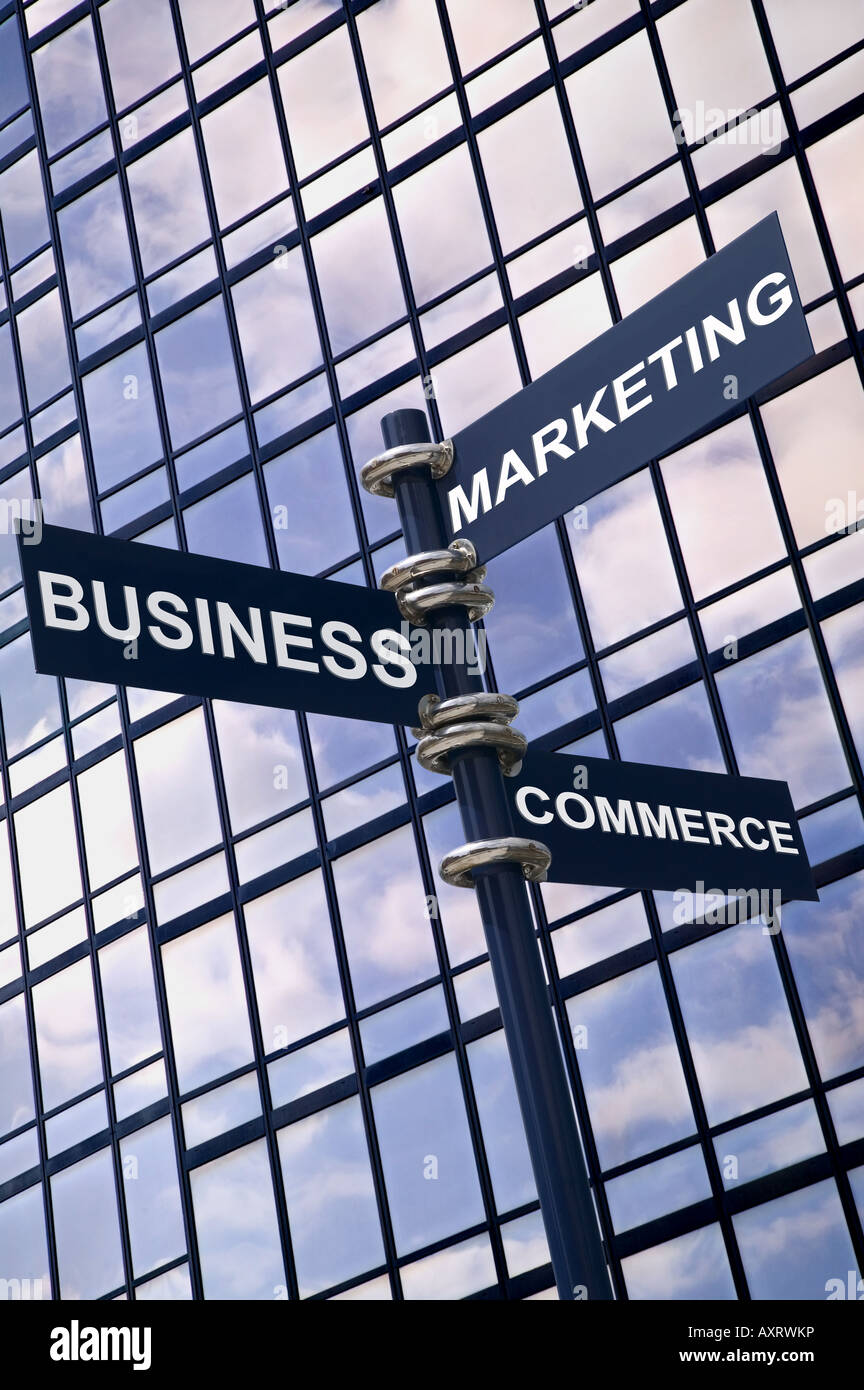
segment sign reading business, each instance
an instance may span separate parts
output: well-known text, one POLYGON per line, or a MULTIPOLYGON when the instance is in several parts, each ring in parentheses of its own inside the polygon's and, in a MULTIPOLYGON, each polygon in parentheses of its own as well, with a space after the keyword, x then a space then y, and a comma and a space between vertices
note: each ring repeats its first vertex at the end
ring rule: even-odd
POLYGON ((724 416, 736 404, 812 356, 812 346, 777 215, 773 213, 562 363, 454 436, 454 465, 436 484, 451 533, 472 540, 483 563, 724 416))
POLYGON ((672 891, 706 884, 725 893, 769 889, 789 898, 818 899, 788 788, 784 782, 529 750, 519 775, 504 779, 516 834, 536 837, 552 851, 549 881, 672 891))
MULTIPOLYGON (((435 689, 428 631, 408 628, 391 594, 352 585, 88 534, 47 524, 31 536, 20 536, 19 548, 36 670, 43 673, 405 725, 416 724, 419 698, 435 689)), ((480 689, 479 671, 471 668, 477 654, 452 646, 444 653, 435 650, 435 660, 464 661, 470 681, 480 689)))

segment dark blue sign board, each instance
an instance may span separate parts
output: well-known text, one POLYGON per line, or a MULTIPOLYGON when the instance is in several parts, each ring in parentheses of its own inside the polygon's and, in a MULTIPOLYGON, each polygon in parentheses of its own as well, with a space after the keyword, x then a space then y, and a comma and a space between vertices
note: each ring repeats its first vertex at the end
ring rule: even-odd
POLYGON ((352 585, 48 526, 18 539, 35 664, 40 673, 405 725, 416 725, 418 700, 435 689, 433 660, 463 660, 477 689, 482 685, 471 669, 472 651, 437 650, 428 630, 416 630, 403 623, 393 595, 352 585))
POLYGON ((723 417, 744 400, 812 355, 813 349, 776 212, 771 214, 639 309, 521 391, 454 436, 454 465, 436 485, 449 533, 470 539, 484 563, 723 417))
POLYGON ((627 888, 693 891, 731 893, 774 890, 786 898, 818 900, 788 787, 786 782, 678 769, 568 754, 539 752, 529 747, 520 774, 505 780, 515 833, 542 841, 552 853, 548 881, 627 888))

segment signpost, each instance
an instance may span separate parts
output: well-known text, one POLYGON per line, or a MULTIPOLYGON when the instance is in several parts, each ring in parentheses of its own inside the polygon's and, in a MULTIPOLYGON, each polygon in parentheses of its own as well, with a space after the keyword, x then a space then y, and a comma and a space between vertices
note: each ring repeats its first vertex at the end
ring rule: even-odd
POLYGON ((816 897, 787 787, 783 783, 536 752, 509 723, 519 708, 509 696, 483 691, 472 629, 494 601, 482 563, 719 419, 739 402, 810 356, 812 347, 775 213, 608 332, 446 443, 432 443, 423 411, 399 410, 382 421, 386 451, 363 468, 364 487, 396 500, 409 555, 382 576, 384 592, 46 526, 18 538, 36 669, 46 673, 420 727, 417 757, 423 767, 452 775, 468 842, 442 860, 441 877, 476 891, 560 1298, 610 1299, 612 1292, 524 879, 539 879, 649 889, 688 888, 703 880, 816 897))
POLYGON ((718 420, 748 397, 812 355, 812 345, 777 216, 774 212, 595 340, 453 437, 453 467, 436 483, 450 536, 470 538, 483 563, 718 420))
MULTIPOLYGON (((396 498, 409 555, 406 574, 430 563, 446 568, 446 547, 467 546, 480 565, 707 426, 812 354, 812 346, 777 218, 774 213, 607 333, 444 444, 431 445, 423 412, 398 411, 381 422, 387 450, 363 469, 363 484, 373 493, 396 498)), ((611 1289, 524 885, 518 879, 544 877, 556 860, 545 841, 553 839, 564 863, 554 874, 564 881, 594 881, 594 868, 573 864, 575 826, 556 827, 557 789, 549 822, 543 772, 554 790, 560 774, 531 754, 522 770, 509 722, 517 706, 500 696, 498 706, 465 701, 442 672, 437 703, 425 701, 417 759, 427 768, 452 774, 468 843, 445 856, 439 869, 445 880, 476 890, 560 1298, 609 1299, 611 1289), (535 828, 542 841, 511 832, 535 828)), ((648 806, 650 771, 623 767, 621 784, 598 770, 598 786, 619 787, 616 814, 623 819, 622 850, 612 852, 601 839, 600 861, 613 869, 611 882, 678 887, 694 881, 703 844, 700 813, 686 802, 730 818, 743 796, 741 815, 732 824, 737 841, 708 842, 712 872, 724 867, 727 851, 744 855, 748 873, 755 867, 748 856, 771 852, 761 867, 776 878, 782 853, 791 846, 807 865, 783 784, 759 783, 712 801, 705 785, 653 777, 653 793, 670 797, 671 828, 657 803, 658 835, 631 834, 620 800, 641 790, 648 806), (774 840, 757 849, 755 809, 774 811, 774 840), (669 849, 673 827, 693 855, 677 879, 681 861, 669 849)), ((455 581, 439 587, 439 618, 455 625, 461 622, 455 581)), ((798 895, 813 897, 812 883, 799 867, 798 895)), ((590 809, 604 836, 602 816, 595 803, 590 809)))
MULTIPOLYGON (((430 642, 411 641, 417 633, 402 617, 392 595, 360 587, 45 525, 18 543, 37 671, 109 683, 406 725, 416 723, 418 700, 435 688, 430 642)), ((481 688, 478 668, 471 663, 472 651, 449 645, 445 655, 464 661, 469 688, 481 688)))
POLYGON ((818 899, 788 788, 785 782, 529 750, 520 773, 504 782, 517 833, 539 834, 553 855, 547 874, 549 881, 661 890, 690 889, 698 882, 724 886, 723 891, 773 890, 787 898, 818 899))
MULTIPOLYGON (((442 875, 475 888, 560 1299, 610 1300, 612 1291, 589 1188, 588 1177, 523 877, 541 875, 550 857, 542 845, 512 835, 511 817, 499 759, 512 768, 526 741, 508 727, 517 703, 491 694, 479 700, 467 693, 459 671, 439 670, 438 697, 420 708, 425 733, 416 752, 422 765, 452 774, 468 844, 441 864, 442 875)), ((443 575, 453 568, 455 556, 447 551, 443 519, 430 474, 447 447, 429 444, 428 422, 422 411, 401 410, 385 417, 381 426, 388 452, 365 466, 363 480, 366 486, 395 496, 409 555, 404 572, 435 565, 443 575)), ((453 629, 465 625, 459 578, 438 585, 437 620, 453 629)))

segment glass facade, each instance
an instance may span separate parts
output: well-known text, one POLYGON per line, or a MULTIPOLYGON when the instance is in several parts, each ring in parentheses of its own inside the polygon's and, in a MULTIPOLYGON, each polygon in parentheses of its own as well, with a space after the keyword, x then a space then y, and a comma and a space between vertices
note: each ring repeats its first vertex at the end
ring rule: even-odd
MULTIPOLYGON (((394 506, 361 491, 357 471, 380 448, 379 417, 396 407, 425 407, 438 438, 455 432, 626 315, 770 211, 779 211, 817 356, 729 419, 493 561, 488 575, 499 601, 486 623, 496 686, 521 698, 520 728, 544 748, 788 779, 822 901, 784 906, 781 931, 682 918, 671 895, 543 885, 530 893, 618 1298, 825 1298, 827 1282, 864 1268, 864 530, 864 202, 864 9, 859 0, 593 0, 292 0, 21 0, 0 5, 0 498, 7 521, 39 497, 51 523, 372 586, 403 549, 394 506)), ((554 1283, 473 895, 441 885, 434 866, 462 837, 451 784, 417 767, 409 730, 35 675, 11 525, 0 536, 0 1051, 0 1278, 7 1295, 68 1299, 551 1298, 554 1283)))

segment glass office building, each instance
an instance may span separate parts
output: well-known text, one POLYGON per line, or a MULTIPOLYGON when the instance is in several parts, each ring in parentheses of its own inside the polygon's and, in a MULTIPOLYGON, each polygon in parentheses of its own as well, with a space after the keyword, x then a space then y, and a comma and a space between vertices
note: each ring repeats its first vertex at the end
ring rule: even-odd
POLYGON ((369 586, 404 551, 394 504, 363 493, 358 468, 380 448, 379 417, 396 407, 425 407, 438 438, 451 434, 604 331, 769 212, 779 211, 817 355, 708 432, 501 556, 491 565, 490 678, 522 702, 517 726, 544 748, 788 780, 822 901, 784 905, 781 922, 727 923, 671 895, 544 885, 529 890, 618 1298, 853 1298, 864 1259, 864 529, 864 200, 864 7, 859 0, 373 0, 37 0, 0 4, 0 691, 3 801, 0 820, 0 1296, 67 1299, 552 1298, 553 1281, 474 895, 441 885, 434 867, 463 838, 450 782, 417 768, 410 730, 35 675, 11 522, 38 496, 52 523, 369 586))

